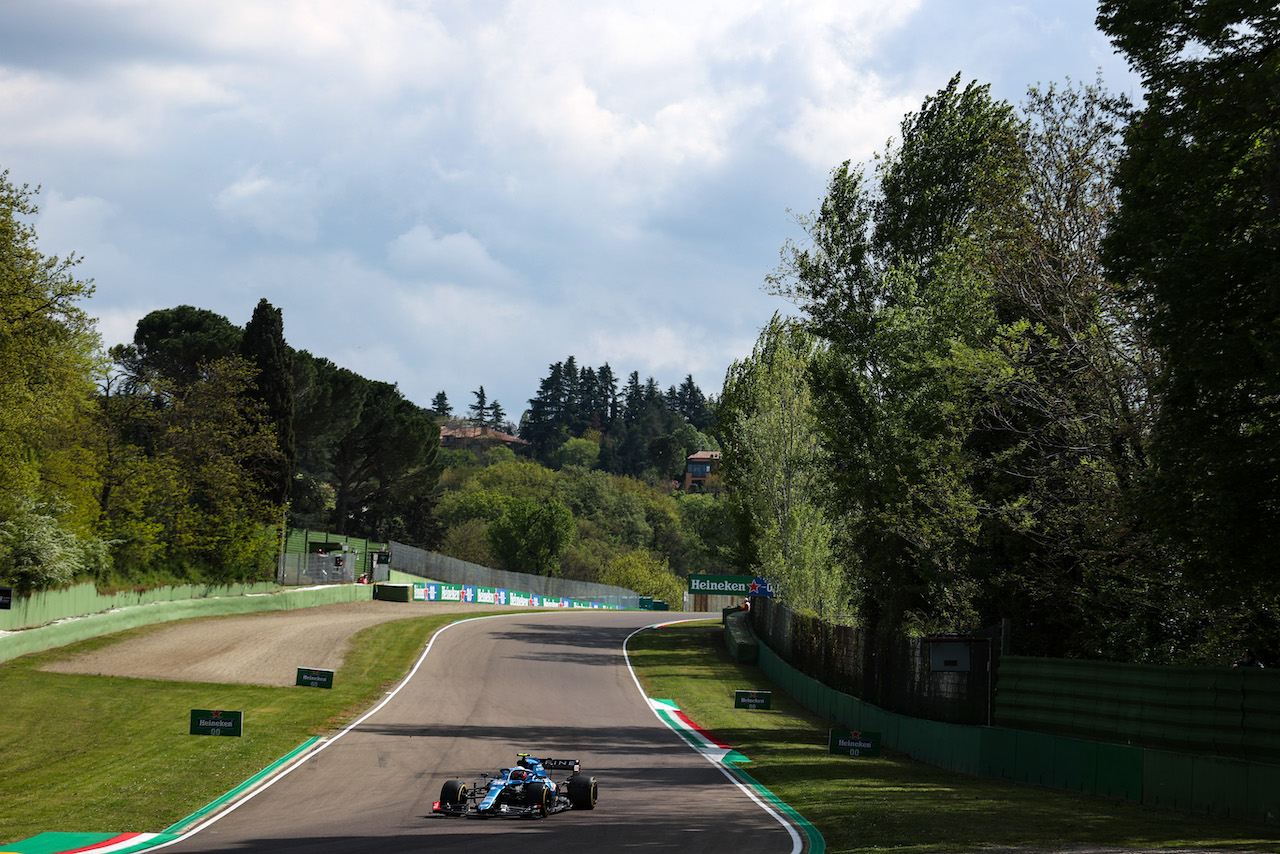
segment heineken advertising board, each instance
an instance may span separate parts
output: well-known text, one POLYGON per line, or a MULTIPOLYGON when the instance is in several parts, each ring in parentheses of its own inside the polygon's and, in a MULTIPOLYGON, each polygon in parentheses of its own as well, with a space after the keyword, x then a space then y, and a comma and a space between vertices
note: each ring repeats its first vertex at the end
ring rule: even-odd
POLYGON ((334 671, 330 670, 299 667, 297 673, 295 685, 331 689, 334 681, 334 671))
POLYGON ((741 690, 735 690, 735 708, 760 709, 771 710, 771 691, 741 690))
POLYGON ((880 753, 881 733, 877 732, 864 732, 834 729, 830 729, 829 734, 829 753, 836 755, 844 755, 856 758, 863 757, 878 757, 880 753))
POLYGON ((192 709, 190 715, 190 735, 205 735, 242 736, 243 724, 243 711, 201 710, 192 709))
POLYGON ((775 593, 772 584, 765 579, 760 577, 733 575, 704 575, 697 574, 689 576, 688 593, 699 594, 772 597, 775 593))

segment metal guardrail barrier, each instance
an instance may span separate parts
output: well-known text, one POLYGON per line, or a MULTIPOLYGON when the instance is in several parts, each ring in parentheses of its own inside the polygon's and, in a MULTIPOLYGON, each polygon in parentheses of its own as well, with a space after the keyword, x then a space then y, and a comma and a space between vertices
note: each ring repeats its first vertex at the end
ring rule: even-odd
MULTIPOLYGON (((512 590, 544 596, 599 602, 616 607, 634 609, 639 607, 639 594, 629 589, 608 585, 514 572, 486 567, 392 541, 389 545, 391 568, 413 575, 446 583, 512 590)), ((374 581, 386 580, 387 567, 383 565, 375 568, 374 581)))

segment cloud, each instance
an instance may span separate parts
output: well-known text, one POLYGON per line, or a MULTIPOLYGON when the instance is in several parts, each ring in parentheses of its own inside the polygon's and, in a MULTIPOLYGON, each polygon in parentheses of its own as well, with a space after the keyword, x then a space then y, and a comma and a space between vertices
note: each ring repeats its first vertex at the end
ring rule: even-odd
POLYGON ((479 283, 514 283, 518 278, 515 273, 493 258, 483 244, 469 233, 461 232, 437 236, 429 226, 418 225, 394 239, 387 247, 387 257, 393 268, 404 274, 418 274, 435 281, 463 281, 479 283))
POLYGON ((132 322, 150 310, 189 302, 244 324, 262 295, 283 310, 289 343, 401 387, 420 404, 442 388, 459 401, 480 384, 516 413, 551 363, 569 356, 673 383, 691 372, 711 392, 731 360, 749 353, 758 330, 781 304, 758 291, 786 239, 804 239, 786 213, 820 204, 830 169, 845 159, 865 161, 895 133, 901 118, 960 69, 1013 100, 1036 80, 1089 79, 1107 45, 1092 28, 1093 0, 1065 0, 1050 7, 992 0, 963 4, 948 0, 655 0, 426 2, 422 0, 223 0, 211 4, 158 0, 43 0, 39 3, 0 2, 0 168, 47 189, 38 229, 45 252, 82 254, 99 290, 85 310, 102 318, 104 337, 132 338, 132 322))
POLYGON ((214 200, 214 207, 229 222, 246 225, 265 236, 278 237, 297 242, 311 242, 315 240, 318 228, 318 208, 317 189, 313 182, 307 179, 287 181, 257 174, 255 169, 220 191, 214 200))

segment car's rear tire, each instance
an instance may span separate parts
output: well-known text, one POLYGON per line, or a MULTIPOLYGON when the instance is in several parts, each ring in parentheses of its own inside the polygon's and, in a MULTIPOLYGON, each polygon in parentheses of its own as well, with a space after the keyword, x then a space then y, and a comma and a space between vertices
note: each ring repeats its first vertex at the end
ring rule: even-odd
POLYGON ((440 799, 441 803, 454 806, 465 805, 467 802, 467 788, 466 784, 459 780, 449 780, 442 787, 440 799))
POLYGON ((592 777, 572 776, 568 781, 568 797, 574 809, 589 810, 594 809, 597 801, 598 791, 596 779, 592 777))
POLYGON ((525 790, 525 805, 534 807, 537 815, 545 818, 549 813, 550 789, 544 782, 534 782, 526 785, 525 790))

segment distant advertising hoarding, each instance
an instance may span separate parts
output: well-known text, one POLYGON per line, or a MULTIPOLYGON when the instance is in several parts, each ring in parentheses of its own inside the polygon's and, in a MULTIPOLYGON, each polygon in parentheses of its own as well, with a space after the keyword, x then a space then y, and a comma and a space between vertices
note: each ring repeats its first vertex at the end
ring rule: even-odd
POLYGON ((410 602, 443 602, 472 603, 485 605, 546 608, 614 609, 618 606, 586 600, 546 596, 496 587, 485 587, 428 581, 411 583, 410 602))
POLYGON ((759 596, 770 597, 774 596, 774 588, 771 582, 761 577, 734 575, 704 575, 696 574, 689 577, 688 593, 695 594, 749 596, 759 596))

